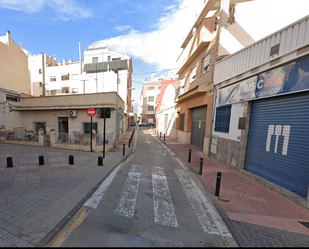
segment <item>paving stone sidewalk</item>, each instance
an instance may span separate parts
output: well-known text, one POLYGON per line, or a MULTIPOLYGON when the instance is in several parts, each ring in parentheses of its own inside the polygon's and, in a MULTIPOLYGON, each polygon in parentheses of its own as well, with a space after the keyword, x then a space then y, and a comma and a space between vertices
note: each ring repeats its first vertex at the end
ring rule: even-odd
POLYGON ((112 170, 132 152, 128 147, 128 140, 131 136, 133 128, 130 128, 123 138, 111 152, 106 152, 102 167, 98 165, 98 157, 103 155, 103 153, 97 153, 67 150, 54 149, 46 147, 39 147, 23 146, 7 144, 0 144, 0 247, 27 247, 44 246, 62 228, 99 186, 112 170), (39 156, 43 156, 44 160, 44 165, 39 165, 39 156), (12 158, 13 167, 8 167, 8 157, 12 158), (126 143, 125 155, 123 155, 122 144, 126 143), (73 156, 73 164, 70 163, 70 156, 73 156))

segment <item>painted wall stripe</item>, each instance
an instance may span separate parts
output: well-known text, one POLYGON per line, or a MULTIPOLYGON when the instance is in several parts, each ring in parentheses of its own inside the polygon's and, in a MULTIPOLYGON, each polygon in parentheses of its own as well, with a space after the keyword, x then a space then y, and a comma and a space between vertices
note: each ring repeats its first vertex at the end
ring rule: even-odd
POLYGON ((201 191, 196 184, 187 171, 174 169, 188 198, 205 233, 217 235, 221 235, 225 237, 232 237, 228 229, 219 214, 215 210, 201 191))
POLYGON ((152 176, 153 192, 154 214, 154 222, 163 225, 174 227, 178 227, 178 224, 173 205, 168 186, 166 177, 162 167, 152 167, 152 176))
POLYGON ((122 195, 118 205, 114 213, 120 215, 131 218, 133 218, 135 209, 136 202, 139 186, 140 179, 142 167, 142 165, 133 164, 131 167, 123 187, 122 191, 122 195))

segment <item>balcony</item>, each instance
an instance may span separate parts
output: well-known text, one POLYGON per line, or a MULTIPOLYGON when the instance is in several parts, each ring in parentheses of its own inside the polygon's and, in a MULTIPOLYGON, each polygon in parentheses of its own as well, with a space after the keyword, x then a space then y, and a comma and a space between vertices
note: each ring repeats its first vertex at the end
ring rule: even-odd
POLYGON ((201 23, 197 29, 195 31, 191 38, 186 44, 182 52, 177 61, 180 65, 180 69, 177 73, 177 74, 181 74, 184 70, 195 58, 202 50, 206 48, 216 35, 215 28, 216 30, 216 20, 215 16, 210 18, 205 18, 201 23))

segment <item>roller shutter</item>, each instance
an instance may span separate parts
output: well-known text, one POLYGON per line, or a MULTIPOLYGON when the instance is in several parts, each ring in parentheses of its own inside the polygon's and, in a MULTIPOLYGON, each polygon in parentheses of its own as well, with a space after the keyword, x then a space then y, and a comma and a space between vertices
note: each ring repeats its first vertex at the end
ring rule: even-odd
POLYGON ((279 97, 269 98, 252 102, 252 107, 247 147, 245 163, 245 170, 257 175, 267 180, 285 188, 303 197, 307 198, 309 179, 309 92, 303 92, 301 93, 291 94, 279 97))

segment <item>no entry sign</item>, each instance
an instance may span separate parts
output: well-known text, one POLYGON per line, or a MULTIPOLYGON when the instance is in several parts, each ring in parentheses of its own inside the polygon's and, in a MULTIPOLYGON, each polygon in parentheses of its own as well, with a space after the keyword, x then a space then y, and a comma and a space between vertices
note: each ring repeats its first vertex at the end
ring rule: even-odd
POLYGON ((95 114, 95 109, 94 108, 90 108, 87 110, 87 114, 89 117, 93 117, 95 114))

